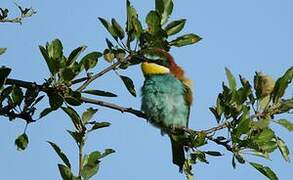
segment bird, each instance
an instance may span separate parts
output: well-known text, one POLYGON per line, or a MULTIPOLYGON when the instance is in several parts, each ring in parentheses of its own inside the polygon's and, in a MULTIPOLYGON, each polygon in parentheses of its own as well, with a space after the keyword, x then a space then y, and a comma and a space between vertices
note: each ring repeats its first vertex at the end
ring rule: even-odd
POLYGON ((148 121, 153 125, 161 130, 162 134, 168 134, 171 140, 172 154, 172 162, 179 167, 179 171, 182 172, 185 161, 184 142, 185 133, 175 134, 170 132, 171 128, 176 126, 181 127, 188 127, 190 113, 190 109, 193 100, 192 93, 192 81, 186 77, 182 68, 176 64, 174 59, 170 53, 162 49, 156 48, 148 51, 152 58, 144 61, 141 64, 141 69, 145 79, 141 91, 141 111, 145 114, 148 121))

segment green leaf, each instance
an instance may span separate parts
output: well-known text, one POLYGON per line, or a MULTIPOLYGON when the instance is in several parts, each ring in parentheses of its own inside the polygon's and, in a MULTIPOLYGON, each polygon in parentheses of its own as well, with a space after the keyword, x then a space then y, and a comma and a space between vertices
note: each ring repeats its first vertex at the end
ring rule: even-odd
POLYGON ((223 156, 223 154, 217 151, 205 151, 204 153, 209 155, 212 156, 223 156))
POLYGON ((1 89, 5 81, 9 74, 10 74, 11 70, 10 68, 5 67, 1 66, 3 67, 0 67, 0 87, 1 89))
POLYGON ((290 153, 288 148, 285 143, 281 138, 277 137, 277 145, 279 149, 279 151, 280 151, 282 155, 285 160, 285 161, 290 162, 290 158, 289 155, 290 153))
POLYGON ((219 123, 221 119, 221 117, 218 113, 216 109, 213 107, 209 107, 209 109, 213 114, 217 121, 219 123))
POLYGON ((127 47, 130 48, 130 43, 135 39, 134 32, 135 30, 134 29, 133 22, 131 22, 135 19, 137 19, 137 13, 136 9, 132 6, 129 0, 126 1, 127 9, 127 14, 126 31, 128 36, 127 39, 127 47))
POLYGON ((172 0, 156 0, 156 10, 161 16, 161 24, 165 24, 168 20, 168 19, 171 14, 173 10, 173 5, 174 7, 172 0))
POLYGON ((197 151, 190 154, 191 159, 195 162, 197 162, 198 159, 200 162, 203 162, 207 164, 209 163, 206 159, 205 153, 200 151, 197 151))
POLYGON ((232 73, 231 72, 227 67, 225 67, 225 71, 226 75, 227 78, 229 83, 229 87, 233 90, 236 90, 237 84, 236 85, 236 80, 232 73))
POLYGON ((15 145, 17 146, 17 150, 24 150, 26 149, 29 142, 28 135, 27 137, 26 133, 21 134, 20 137, 19 135, 15 141, 15 145))
POLYGON ((103 54, 99 52, 92 52, 88 54, 81 59, 80 63, 82 64, 86 71, 88 71, 90 69, 95 67, 98 61, 98 58, 102 56, 103 54))
POLYGON ((202 38, 197 35, 190 33, 192 34, 187 34, 179 37, 174 40, 173 40, 168 43, 172 46, 180 47, 193 44, 199 42, 201 39, 202 38))
POLYGON ((53 40, 49 45, 48 48, 48 53, 49 57, 58 60, 56 59, 61 59, 63 55, 63 47, 61 41, 58 39, 53 40))
POLYGON ((51 107, 53 110, 57 110, 58 108, 62 106, 63 102, 63 97, 57 93, 49 93, 48 95, 49 99, 49 103, 51 107))
POLYGON ((70 105, 75 106, 80 106, 83 102, 79 99, 76 98, 72 96, 68 96, 64 97, 65 101, 70 105))
POLYGON ((99 159, 103 158, 113 153, 115 153, 115 150, 111 149, 105 149, 105 151, 100 155, 99 159))
POLYGON ((6 88, 2 90, 0 97, 0 103, 2 103, 5 99, 9 97, 10 93, 12 92, 13 86, 10 86, 6 87, 6 88))
POLYGON ((78 114, 73 108, 69 107, 62 107, 63 111, 69 116, 72 121, 74 125, 77 130, 81 131, 83 126, 82 123, 80 116, 78 114))
POLYGON ((167 25, 164 29, 166 32, 168 36, 170 36, 176 34, 181 31, 184 27, 185 25, 186 19, 182 19, 174 21, 173 21, 167 25))
POLYGON ((39 46, 39 48, 47 64, 48 68, 52 75, 56 74, 58 71, 58 69, 54 63, 49 56, 47 51, 43 46, 39 46))
POLYGON ((116 35, 115 31, 113 27, 106 19, 100 17, 98 18, 103 25, 108 31, 112 36, 113 38, 117 40, 117 33, 116 35))
POLYGON ((108 127, 112 124, 108 122, 96 122, 92 127, 90 130, 91 131, 102 128, 108 127))
POLYGON ((158 33, 161 29, 161 22, 160 24, 161 20, 159 14, 155 11, 150 11, 146 17, 146 22, 148 26, 148 31, 150 34, 154 34, 158 33))
POLYGON ((99 159, 101 155, 102 154, 98 151, 94 151, 88 156, 86 156, 84 157, 84 161, 81 173, 82 177, 86 180, 90 179, 90 178, 98 172, 99 167, 99 163, 100 163, 99 159))
POLYGON ((79 144, 83 141, 83 137, 82 133, 77 132, 73 131, 75 132, 67 130, 66 130, 73 138, 77 144, 79 144))
POLYGON ((244 158, 239 154, 234 154, 236 159, 240 164, 244 164, 245 162, 244 158))
POLYGON ((235 155, 233 155, 232 160, 232 166, 235 170, 236 166, 235 155))
POLYGON ((23 93, 20 87, 17 86, 13 86, 12 93, 11 91, 12 102, 16 105, 20 105, 23 99, 23 93))
POLYGON ((277 102, 285 93, 285 91, 290 83, 292 82, 293 76, 293 67, 290 67, 285 73, 285 74, 276 81, 273 92, 272 91, 273 102, 277 102))
POLYGON ((293 109, 293 98, 285 100, 283 100, 281 102, 280 109, 279 107, 280 112, 278 113, 284 113, 285 112, 286 113, 293 109))
POLYGON ((287 129, 291 132, 293 131, 293 123, 285 119, 280 119, 275 122, 287 129))
POLYGON ((234 135, 237 139, 238 138, 243 134, 245 134, 249 132, 251 128, 251 120, 249 116, 249 111, 247 110, 245 110, 241 116, 239 123, 235 129, 233 131, 233 137, 234 135))
POLYGON ((265 166, 262 165, 257 163, 251 162, 250 161, 250 165, 251 165, 261 173, 271 180, 278 180, 278 177, 276 175, 269 167, 265 166))
POLYGON ((88 46, 81 46, 73 50, 70 54, 66 63, 67 66, 69 66, 75 62, 76 62, 76 61, 78 57, 87 47, 88 46))
POLYGON ((61 74, 60 74, 62 79, 66 82, 68 82, 72 80, 76 75, 74 69, 71 67, 67 67, 61 70, 61 74))
POLYGON ((274 131, 268 128, 265 129, 259 134, 255 140, 256 143, 266 143, 271 140, 275 137, 275 135, 274 131))
POLYGON ((100 96, 111 97, 117 97, 117 95, 113 93, 105 91, 99 90, 84 90, 86 91, 82 91, 82 93, 87 93, 88 94, 100 96))
POLYGON ((93 115, 99 110, 97 109, 95 109, 91 107, 87 109, 82 115, 82 121, 85 125, 91 118, 92 120, 93 115))
POLYGON ((64 152, 62 152, 62 151, 59 147, 59 146, 52 142, 48 141, 47 141, 52 147, 58 155, 66 165, 68 168, 71 168, 71 166, 70 162, 64 152))
POLYGON ((8 48, 0 48, 0 55, 4 54, 7 49, 8 48))
POLYGON ((64 165, 60 164, 58 164, 58 168, 61 176, 63 180, 73 180, 73 178, 74 178, 70 168, 64 165))
POLYGON ((136 97, 136 93, 135 88, 133 82, 129 77, 120 75, 121 80, 122 80, 125 85, 127 89, 130 93, 132 95, 135 97, 136 97))
POLYGON ((117 21, 113 18, 112 17, 111 23, 112 21, 112 26, 115 32, 121 41, 125 36, 125 35, 124 31, 117 21))
POLYGON ((269 153, 267 152, 263 152, 253 151, 252 154, 253 155, 255 156, 264 158, 270 160, 269 153))
POLYGON ((133 17, 131 21, 133 29, 135 35, 139 40, 139 38, 143 32, 143 28, 140 21, 137 19, 139 18, 133 17))
POLYGON ((109 49, 105 49, 103 53, 104 58, 107 62, 111 63, 114 59, 115 58, 115 54, 110 51, 109 49))
MULTIPOLYGON (((38 97, 39 91, 37 88, 28 88, 25 93, 24 97, 24 101, 26 106, 30 106, 36 99, 37 95, 38 97)), ((39 98, 42 97, 41 95, 39 98)))
POLYGON ((47 108, 43 110, 40 114, 39 120, 40 119, 52 112, 54 110, 51 108, 47 108))

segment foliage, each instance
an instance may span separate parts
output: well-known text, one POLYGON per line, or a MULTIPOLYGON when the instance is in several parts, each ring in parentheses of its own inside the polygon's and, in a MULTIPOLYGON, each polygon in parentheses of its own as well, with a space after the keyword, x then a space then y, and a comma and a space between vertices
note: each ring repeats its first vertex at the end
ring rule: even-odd
MULTIPOLYGON (((96 150, 85 154, 83 151, 86 140, 88 134, 110 126, 110 122, 101 122, 92 120, 98 110, 92 107, 87 109, 80 115, 76 110, 75 106, 82 106, 85 102, 132 114, 145 119, 144 113, 130 108, 126 108, 110 103, 86 97, 95 96, 118 97, 115 93, 97 89, 87 89, 88 85, 96 79, 113 70, 131 95, 136 96, 136 88, 131 78, 120 74, 119 69, 126 70, 130 67, 146 61, 152 61, 156 58, 165 58, 155 53, 158 48, 167 52, 174 47, 181 47, 197 43, 201 40, 201 36, 191 33, 175 36, 181 32, 186 23, 186 19, 170 20, 174 5, 172 0, 155 0, 155 9, 150 11, 142 22, 137 12, 128 0, 126 1, 127 19, 125 28, 114 17, 110 21, 104 18, 98 18, 104 28, 108 31, 111 38, 106 38, 106 48, 100 52, 94 51, 82 56, 87 47, 80 46, 72 50, 67 57, 63 52, 63 44, 58 38, 39 48, 50 74, 42 84, 13 79, 9 77, 11 69, 7 67, 0 67, 0 115, 7 117, 11 122, 17 118, 22 119, 28 124, 32 123, 61 108, 72 122, 75 130, 66 130, 73 139, 78 148, 79 160, 79 171, 75 174, 72 170, 72 164, 64 151, 54 142, 47 141, 63 162, 57 166, 63 179, 89 179, 97 173, 102 159, 115 151, 111 149, 106 149, 102 152, 96 150), (101 57, 109 66, 95 74, 101 57), (48 98, 48 107, 39 111, 37 104, 48 98)), ((285 143, 272 128, 273 123, 283 126, 291 132, 293 125, 289 120, 276 118, 280 114, 290 113, 293 108, 293 97, 286 98, 285 93, 293 78, 293 67, 290 67, 276 82, 269 76, 259 72, 255 74, 253 84, 240 75, 239 84, 230 69, 225 68, 228 84, 222 83, 223 91, 218 95, 215 106, 209 108, 214 116, 218 126, 205 130, 197 131, 180 127, 171 128, 170 132, 184 132, 189 135, 181 140, 186 146, 188 158, 184 165, 184 172, 188 180, 193 178, 192 166, 199 162, 208 163, 209 156, 222 157, 223 153, 216 151, 204 151, 200 149, 207 144, 213 142, 226 148, 226 150, 232 153, 232 165, 235 169, 238 164, 248 164, 270 179, 278 179, 276 174, 268 167, 255 162, 251 162, 246 159, 247 154, 269 159, 272 152, 279 151, 285 161, 290 161, 288 148, 285 143), (226 136, 218 135, 217 131, 227 131, 226 136)), ((15 141, 18 150, 25 150, 30 142, 26 133, 27 125, 24 132, 15 141)), ((32 9, 23 9, 19 6, 22 18, 34 14, 32 9)), ((9 11, 1 8, 0 21, 8 21, 7 16, 9 11)), ((6 52, 6 48, 0 48, 0 55, 6 52)))

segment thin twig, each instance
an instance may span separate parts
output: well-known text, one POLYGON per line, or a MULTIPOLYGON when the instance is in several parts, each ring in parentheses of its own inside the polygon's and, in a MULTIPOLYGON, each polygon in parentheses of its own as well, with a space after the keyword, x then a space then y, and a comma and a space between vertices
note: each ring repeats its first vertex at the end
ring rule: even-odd
POLYGON ((120 65, 120 62, 117 62, 109 66, 100 72, 94 75, 85 81, 85 82, 76 90, 80 92, 84 90, 91 82, 100 77, 106 73, 114 69, 119 65, 120 65))
POLYGON ((142 112, 138 110, 136 110, 132 108, 128 108, 124 107, 111 103, 98 100, 88 98, 84 97, 81 97, 81 99, 83 102, 97 105, 120 111, 122 113, 126 112, 129 113, 130 113, 138 117, 146 119, 146 115, 142 112))

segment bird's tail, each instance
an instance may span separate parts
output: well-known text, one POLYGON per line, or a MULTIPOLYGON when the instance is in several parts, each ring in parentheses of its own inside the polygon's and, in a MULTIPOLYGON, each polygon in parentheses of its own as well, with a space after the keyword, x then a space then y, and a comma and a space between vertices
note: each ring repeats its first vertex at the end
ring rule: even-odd
POLYGON ((185 161, 184 147, 183 144, 175 140, 176 138, 174 140, 174 136, 172 137, 170 136, 172 148, 172 155, 173 163, 177 165, 179 167, 179 171, 182 172, 184 163, 185 161))

